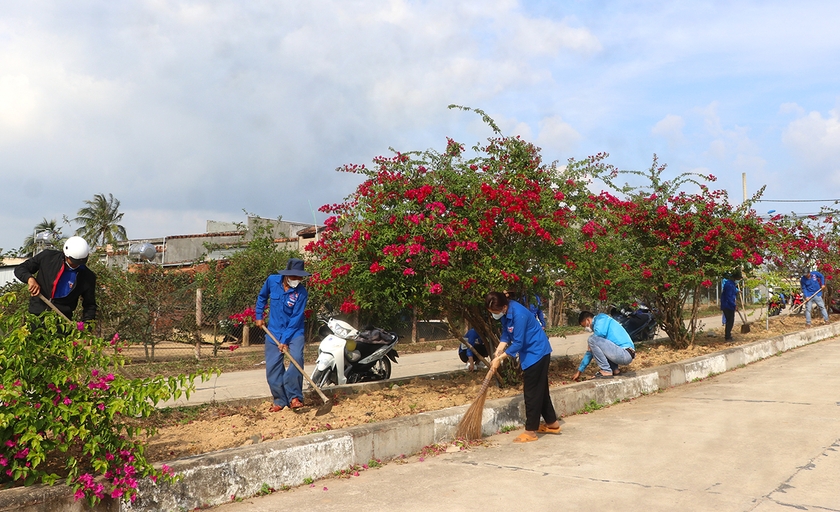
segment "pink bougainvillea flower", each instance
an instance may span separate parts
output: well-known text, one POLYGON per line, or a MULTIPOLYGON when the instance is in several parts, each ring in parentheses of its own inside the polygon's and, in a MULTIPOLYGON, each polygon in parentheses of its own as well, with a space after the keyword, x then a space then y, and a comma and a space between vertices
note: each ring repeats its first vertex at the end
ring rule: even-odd
POLYGON ((84 329, 84 322, 79 321, 78 323, 77 321, 77 327, 79 331, 83 331, 84 329))
POLYGON ((700 284, 704 287, 709 288, 713 285, 711 284, 713 284, 711 280, 707 279, 700 284))
POLYGON ((403 275, 407 276, 411 275, 415 275, 415 271, 410 266, 403 271, 403 275))

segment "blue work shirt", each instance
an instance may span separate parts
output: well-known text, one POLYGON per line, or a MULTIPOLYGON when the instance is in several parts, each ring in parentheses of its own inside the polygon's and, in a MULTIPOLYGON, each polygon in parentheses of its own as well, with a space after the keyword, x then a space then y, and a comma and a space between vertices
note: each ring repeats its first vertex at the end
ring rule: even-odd
POLYGON ((820 298, 822 295, 821 287, 824 285, 825 281, 824 275, 817 271, 811 271, 808 276, 803 276, 800 280, 801 287, 805 300, 815 294, 820 298))
POLYGON ((483 342, 476 331, 472 328, 467 331, 464 337, 467 343, 466 347, 463 342, 459 348, 459 353, 466 353, 466 357, 474 357, 473 353, 469 347, 474 346, 483 346, 483 342))
MULTIPOLYGON (((605 313, 600 313, 594 316, 591 327, 594 335, 607 339, 622 348, 629 348, 635 350, 634 344, 630 336, 620 323, 605 313)), ((577 371, 583 372, 592 359, 592 355, 591 351, 587 351, 584 355, 582 360, 577 371)))
POLYGON ((78 272, 82 267, 82 264, 75 269, 72 268, 65 262, 58 278, 55 284, 51 299, 67 297, 71 292, 75 286, 77 280, 78 272))
POLYGON ((535 316, 526 308, 518 302, 510 301, 506 312, 500 320, 502 325, 501 342, 509 343, 505 353, 511 357, 519 356, 521 369, 524 370, 541 360, 546 355, 550 354, 552 350, 547 336, 535 316))
POLYGON ((301 283, 296 287, 285 291, 282 283, 283 276, 276 274, 268 276, 258 296, 255 309, 255 316, 257 320, 263 319, 264 311, 267 303, 270 299, 269 308, 268 329, 277 339, 280 343, 288 345, 290 341, 296 337, 304 335, 305 311, 308 298, 308 292, 301 283))
POLYGON ((736 299, 738 291, 733 281, 725 279, 721 296, 720 310, 736 310, 736 299))

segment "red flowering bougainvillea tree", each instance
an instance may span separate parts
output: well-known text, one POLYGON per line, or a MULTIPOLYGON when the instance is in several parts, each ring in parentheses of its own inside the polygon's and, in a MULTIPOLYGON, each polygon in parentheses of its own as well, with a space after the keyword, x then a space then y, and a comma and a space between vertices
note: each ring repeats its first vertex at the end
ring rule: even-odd
POLYGON ((768 266, 770 271, 774 272, 781 282, 784 290, 799 290, 799 277, 808 270, 815 269, 824 274, 829 288, 827 305, 831 304, 830 297, 836 294, 836 286, 832 286, 837 271, 840 267, 840 213, 835 207, 823 207, 818 215, 798 215, 794 213, 772 216, 765 225, 765 230, 772 245, 768 266))
POLYGON ((344 314, 360 310, 369 318, 373 312, 394 314, 407 308, 429 311, 437 310, 451 320, 466 319, 485 339, 496 340, 482 301, 488 291, 508 289, 537 290, 564 265, 570 249, 566 240, 577 235, 575 208, 588 194, 583 176, 598 169, 598 159, 589 159, 563 169, 542 162, 538 148, 518 137, 501 136, 498 128, 483 112, 476 110, 493 130, 495 136, 467 151, 463 145, 449 138, 443 151, 397 152, 392 156, 375 158, 372 166, 348 165, 338 170, 360 174, 367 178, 345 202, 324 207, 320 210, 332 214, 319 241, 309 247, 317 257, 310 285, 338 304, 344 314))
POLYGON ((693 343, 697 317, 696 301, 685 326, 683 312, 688 298, 699 296, 704 288, 713 287, 723 274, 746 265, 761 265, 767 242, 761 219, 749 207, 761 192, 749 202, 737 207, 730 204, 725 191, 713 191, 704 183, 714 181, 714 177, 695 174, 683 174, 671 180, 662 179, 665 168, 655 159, 649 171, 621 171, 647 179, 650 183, 640 187, 615 186, 613 179, 607 179, 615 193, 605 191, 589 197, 580 216, 589 220, 579 227, 584 238, 581 262, 572 272, 579 286, 588 286, 590 295, 605 303, 641 300, 656 308, 660 324, 676 347, 685 347, 693 343), (698 190, 692 194, 680 189, 691 185, 698 190))

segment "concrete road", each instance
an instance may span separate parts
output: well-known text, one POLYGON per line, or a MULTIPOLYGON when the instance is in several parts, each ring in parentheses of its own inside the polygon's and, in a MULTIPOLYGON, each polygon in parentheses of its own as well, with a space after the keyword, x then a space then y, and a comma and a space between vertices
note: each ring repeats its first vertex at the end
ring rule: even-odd
POLYGON ((840 511, 840 339, 815 344, 711 378, 582 415, 566 417, 562 435, 544 435, 536 442, 522 445, 510 443, 518 432, 492 436, 490 446, 402 463, 392 462, 349 479, 325 479, 308 486, 217 507, 220 512, 246 512, 284 510, 340 511, 363 510, 439 511, 498 510, 749 511, 753 512, 840 511))

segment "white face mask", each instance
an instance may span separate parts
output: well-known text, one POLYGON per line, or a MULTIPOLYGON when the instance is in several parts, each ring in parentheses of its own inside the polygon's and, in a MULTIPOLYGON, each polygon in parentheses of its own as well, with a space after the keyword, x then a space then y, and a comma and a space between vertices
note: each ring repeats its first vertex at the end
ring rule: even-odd
POLYGON ((296 288, 301 282, 301 280, 295 280, 289 279, 288 278, 287 283, 290 288, 296 288))
POLYGON ((588 326, 584 328, 586 332, 590 332, 590 333, 592 332, 592 328, 588 326))
POLYGON ((491 313, 491 315, 494 319, 499 320, 503 315, 504 317, 504 312, 501 312, 497 313, 491 313))

